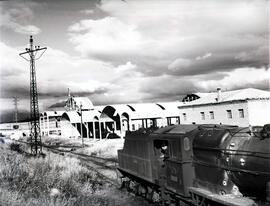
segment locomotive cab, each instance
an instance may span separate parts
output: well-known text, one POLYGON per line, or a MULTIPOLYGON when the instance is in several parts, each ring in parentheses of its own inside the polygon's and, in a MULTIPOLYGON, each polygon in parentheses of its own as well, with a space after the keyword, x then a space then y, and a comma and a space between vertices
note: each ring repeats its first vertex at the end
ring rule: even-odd
POLYGON ((131 132, 126 135, 123 149, 122 150, 118 150, 118 157, 119 165, 118 169, 123 175, 134 179, 134 178, 141 182, 144 181, 151 183, 153 182, 151 163, 151 161, 152 151, 150 150, 151 146, 151 142, 148 134, 139 133, 135 132, 131 132))
POLYGON ((192 143, 194 135, 194 132, 197 127, 196 125, 175 125, 168 127, 159 129, 151 134, 150 135, 136 132, 131 132, 126 135, 123 149, 118 151, 119 167, 119 171, 125 176, 135 179, 140 182, 147 182, 155 187, 162 189, 165 188, 171 192, 185 196, 189 196, 188 187, 192 185, 194 175, 192 167, 192 143))

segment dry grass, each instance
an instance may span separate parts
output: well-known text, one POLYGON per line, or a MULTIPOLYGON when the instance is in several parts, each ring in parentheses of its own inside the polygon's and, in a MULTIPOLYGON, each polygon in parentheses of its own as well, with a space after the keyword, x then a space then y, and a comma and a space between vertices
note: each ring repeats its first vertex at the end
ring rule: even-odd
MULTIPOLYGON (((46 156, 37 158, 31 157, 24 152, 29 150, 25 144, 21 145, 12 144, 13 141, 5 137, 0 137, 0 206, 93 206, 146 206, 148 203, 131 195, 125 191, 120 191, 107 183, 95 172, 88 169, 81 164, 79 159, 68 156, 64 156, 46 151, 46 156)), ((57 145, 69 150, 75 146, 76 152, 81 153, 90 154, 94 153, 98 156, 105 156, 109 158, 115 158, 117 154, 117 150, 123 146, 123 140, 117 140, 87 141, 87 146, 80 149, 80 140, 68 139, 64 138, 58 139, 47 138, 45 142, 51 145, 57 145)))
POLYGON ((105 187, 95 172, 90 172, 80 164, 80 163, 77 159, 63 156, 51 153, 47 153, 46 158, 34 158, 10 150, 10 146, 4 144, 0 144, 0 166, 0 205, 8 205, 12 206, 19 205, 27 205, 25 206, 35 205, 43 206, 58 205, 111 205, 113 200, 109 200, 98 193, 105 187))
POLYGON ((124 139, 106 139, 98 140, 86 139, 84 140, 85 146, 84 148, 81 148, 81 139, 74 138, 52 137, 44 137, 42 141, 45 144, 53 146, 56 146, 61 149, 70 151, 71 148, 78 153, 80 153, 90 155, 94 155, 105 158, 113 159, 117 160, 117 150, 122 149, 124 143, 124 139))

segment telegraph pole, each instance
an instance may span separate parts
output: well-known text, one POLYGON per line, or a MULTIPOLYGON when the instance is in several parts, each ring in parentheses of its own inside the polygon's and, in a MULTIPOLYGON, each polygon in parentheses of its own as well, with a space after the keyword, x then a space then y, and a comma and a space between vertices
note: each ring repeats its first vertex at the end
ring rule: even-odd
POLYGON ((34 155, 40 154, 42 151, 41 136, 40 131, 39 114, 38 99, 37 84, 36 79, 35 60, 38 60, 43 54, 46 50, 47 49, 46 47, 40 48, 40 46, 35 46, 34 48, 33 42, 33 38, 31 35, 29 41, 30 45, 29 48, 25 48, 26 52, 20 53, 19 55, 26 60, 30 62, 30 108, 31 114, 30 112, 31 130, 30 139, 31 149, 31 153, 34 155), (29 55, 29 59, 24 56, 29 55), (39 56, 36 55, 39 54, 39 56))
POLYGON ((18 104, 19 100, 18 97, 13 97, 14 107, 14 120, 16 124, 18 121, 18 104))
POLYGON ((83 123, 82 110, 82 104, 81 102, 80 107, 81 121, 80 127, 81 131, 82 145, 83 148, 84 146, 83 133, 83 123))

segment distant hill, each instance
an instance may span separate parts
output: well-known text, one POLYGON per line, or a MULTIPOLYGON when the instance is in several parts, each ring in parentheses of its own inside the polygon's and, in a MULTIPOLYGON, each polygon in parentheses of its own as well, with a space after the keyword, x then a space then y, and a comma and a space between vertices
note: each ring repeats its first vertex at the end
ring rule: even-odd
POLYGON ((58 102, 54 104, 53 103, 50 107, 49 105, 49 108, 64 108, 65 107, 66 101, 61 101, 63 102, 58 102))
MULTIPOLYGON (((1 111, 0 116, 0 123, 8 123, 13 122, 15 121, 14 116, 14 111, 12 110, 9 110, 5 111, 1 111)), ((18 113, 18 122, 27 121, 31 120, 30 119, 30 115, 29 111, 24 110, 20 110, 18 113)))

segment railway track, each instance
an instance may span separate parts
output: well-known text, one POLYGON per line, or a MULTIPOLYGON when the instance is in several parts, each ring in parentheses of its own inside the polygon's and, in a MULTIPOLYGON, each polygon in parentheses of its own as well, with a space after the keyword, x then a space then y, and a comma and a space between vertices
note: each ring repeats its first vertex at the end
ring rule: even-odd
POLYGON ((120 185, 117 179, 120 177, 118 177, 117 164, 119 164, 115 161, 107 160, 106 159, 84 154, 72 152, 73 151, 67 151, 55 148, 48 147, 44 147, 47 149, 55 153, 63 153, 72 157, 74 157, 80 160, 82 165, 89 169, 90 170, 94 171, 100 175, 105 181, 118 187, 120 186, 120 185))
MULTIPOLYGON (((42 147, 47 150, 54 153, 61 155, 68 155, 68 156, 77 158, 80 162, 82 166, 83 166, 89 170, 93 171, 102 179, 104 183, 108 183, 110 185, 108 186, 113 186, 119 189, 122 188, 122 183, 120 180, 120 176, 121 176, 118 170, 117 169, 118 163, 115 159, 109 158, 98 157, 93 155, 84 154, 77 152, 73 151, 71 146, 56 145, 52 145, 42 144, 42 147), (68 151, 67 148, 71 148, 68 151)), ((125 187, 129 194, 132 194, 137 197, 140 201, 144 201, 148 202, 149 205, 160 205, 160 203, 147 199, 145 196, 139 195, 131 189, 125 187)), ((24 141, 18 140, 14 140, 15 142, 29 145, 31 143, 24 141)), ((193 205, 190 203, 186 203, 185 206, 189 205, 193 205)))
MULTIPOLYGON (((123 185, 121 181, 120 180, 120 173, 117 169, 118 163, 115 159, 109 158, 98 157, 96 156, 79 153, 72 150, 67 150, 67 148, 73 149, 72 148, 61 145, 50 145, 42 144, 42 147, 47 150, 54 153, 61 155, 68 155, 68 156, 77 158, 80 162, 82 166, 83 166, 89 170, 96 172, 97 175, 102 179, 105 184, 106 182, 109 186, 113 186, 118 189, 121 189, 123 185)), ((138 198, 138 200, 143 202, 143 204, 156 205, 160 205, 156 203, 155 203, 143 196, 139 195, 135 192, 127 188, 125 188, 127 192, 133 196, 134 197, 138 198)), ((29 145, 31 143, 24 141, 18 140, 14 140, 15 142, 29 145)))
MULTIPOLYGON (((42 147, 47 150, 60 155, 69 155, 70 157, 74 157, 80 160, 81 164, 90 170, 94 171, 106 182, 119 188, 120 184, 118 180, 119 178, 119 172, 117 171, 117 167, 118 163, 115 159, 109 158, 97 157, 97 156, 80 153, 73 151, 74 147, 62 145, 52 145, 42 144, 42 147), (70 150, 68 150, 65 148, 70 148, 70 150)), ((30 145, 30 143, 25 141, 19 140, 13 140, 14 142, 23 144, 30 145)))

